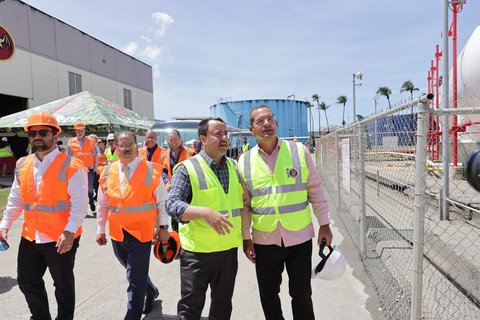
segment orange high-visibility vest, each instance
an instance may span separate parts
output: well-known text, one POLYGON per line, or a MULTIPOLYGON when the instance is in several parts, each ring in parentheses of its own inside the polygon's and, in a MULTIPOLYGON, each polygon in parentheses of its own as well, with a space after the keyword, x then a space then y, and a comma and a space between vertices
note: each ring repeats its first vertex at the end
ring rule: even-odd
MULTIPOLYGON (((17 180, 20 186, 19 190, 24 206, 24 224, 21 236, 31 241, 35 240, 35 230, 56 242, 67 225, 71 207, 70 197, 67 191, 67 182, 75 172, 80 169, 85 169, 81 161, 65 154, 60 153, 50 165, 41 179, 37 194, 35 196, 35 189, 33 169, 34 154, 18 159, 16 172, 17 180)), ((82 227, 80 226, 75 235, 76 239, 82 232, 82 227)))
POLYGON ((161 167, 155 163, 141 160, 136 169, 131 177, 123 198, 121 194, 119 175, 119 168, 120 162, 115 162, 100 169, 100 176, 99 183, 104 194, 108 196, 109 214, 108 213, 109 232, 112 239, 122 242, 124 237, 122 229, 124 229, 141 242, 147 242, 152 240, 155 234, 154 230, 157 211, 157 206, 154 193, 161 180, 161 167))
POLYGON ((96 139, 90 139, 86 136, 81 149, 77 137, 68 140, 68 146, 71 152, 72 156, 83 161, 86 167, 91 167, 95 165, 94 160, 94 151, 96 144, 96 139))
MULTIPOLYGON (((163 170, 164 160, 164 155, 163 148, 157 145, 157 147, 154 153, 151 158, 151 161, 161 165, 163 170)), ((144 146, 141 150, 141 158, 144 160, 148 161, 147 156, 147 146, 144 146)))
POLYGON ((99 153, 97 154, 98 162, 98 166, 105 166, 107 163, 106 156, 105 158, 104 153, 99 153))
MULTIPOLYGON (((192 158, 195 154, 195 150, 192 148, 184 148, 184 149, 180 151, 179 156, 178 163, 180 163, 187 159, 192 158)), ((170 149, 165 149, 164 156, 164 166, 166 169, 167 167, 169 180, 173 179, 172 178, 172 172, 170 154, 171 154, 170 149)))

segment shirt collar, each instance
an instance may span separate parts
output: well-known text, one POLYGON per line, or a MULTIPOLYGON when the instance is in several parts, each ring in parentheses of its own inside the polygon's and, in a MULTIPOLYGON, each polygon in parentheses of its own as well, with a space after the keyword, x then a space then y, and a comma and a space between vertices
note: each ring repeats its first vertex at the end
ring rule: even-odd
MULTIPOLYGON (((44 156, 44 160, 47 159, 51 164, 60 153, 60 152, 57 147, 50 152, 44 156)), ((37 156, 37 153, 34 154, 36 160, 40 161, 37 156)))
MULTIPOLYGON (((134 160, 127 164, 129 168, 129 170, 133 169, 134 170, 138 165, 140 161, 140 158, 136 157, 134 160)), ((123 164, 120 160, 118 161, 122 171, 124 164, 124 162, 123 164)))
MULTIPOLYGON (((280 149, 282 145, 283 141, 281 138, 277 137, 277 143, 275 148, 272 154, 276 151, 280 149)), ((260 152, 265 153, 265 151, 264 150, 260 148, 259 144, 257 143, 258 144, 254 147, 257 147, 259 151, 262 151, 260 152)))
MULTIPOLYGON (((203 148, 199 154, 207 163, 209 166, 210 168, 214 161, 211 157, 207 155, 203 148)), ((225 163, 226 159, 226 157, 224 154, 222 157, 222 164, 225 163)), ((217 162, 217 166, 219 166, 220 168, 220 166, 217 162)))

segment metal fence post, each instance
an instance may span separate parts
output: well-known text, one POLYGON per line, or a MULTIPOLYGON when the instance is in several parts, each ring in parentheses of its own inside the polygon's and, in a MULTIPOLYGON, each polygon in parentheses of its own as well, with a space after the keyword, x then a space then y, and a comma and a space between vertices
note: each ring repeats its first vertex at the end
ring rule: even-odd
POLYGON ((335 137, 336 157, 336 169, 337 175, 336 179, 337 181, 338 201, 338 207, 337 209, 338 213, 341 213, 341 185, 340 180, 341 182, 340 169, 340 151, 339 146, 338 131, 336 131, 335 133, 335 137))
POLYGON ((427 100, 422 97, 418 106, 417 146, 416 147, 416 165, 415 188, 414 213, 413 265, 412 290, 411 302, 412 300, 411 317, 412 320, 421 320, 422 290, 423 262, 424 238, 425 210, 426 168, 427 138, 427 125, 429 109, 427 100))
POLYGON ((364 129, 363 125, 358 125, 359 149, 359 156, 360 160, 359 164, 360 170, 359 175, 360 203, 360 238, 361 254, 363 260, 366 256, 366 235, 367 231, 366 214, 365 184, 365 144, 364 129))

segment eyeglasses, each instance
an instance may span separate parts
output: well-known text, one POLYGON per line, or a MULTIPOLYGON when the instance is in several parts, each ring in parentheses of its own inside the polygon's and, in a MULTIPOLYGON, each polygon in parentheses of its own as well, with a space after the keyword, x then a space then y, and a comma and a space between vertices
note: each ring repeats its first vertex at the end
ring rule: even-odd
POLYGON ((54 132, 50 130, 43 129, 41 130, 32 130, 28 131, 28 136, 32 138, 36 137, 37 133, 42 137, 43 137, 47 136, 48 132, 52 132, 52 134, 56 134, 54 132))
POLYGON ((273 124, 276 119, 273 117, 269 117, 264 119, 259 119, 254 122, 255 125, 261 125, 265 122, 267 122, 269 124, 273 124))
POLYGON ((108 140, 108 142, 113 142, 114 140, 115 139, 112 139, 108 140))
POLYGON ((136 144, 134 143, 129 144, 125 144, 121 143, 123 144, 117 144, 116 146, 120 149, 132 149, 136 148, 136 144))
POLYGON ((97 144, 106 143, 103 141, 98 141, 97 144))

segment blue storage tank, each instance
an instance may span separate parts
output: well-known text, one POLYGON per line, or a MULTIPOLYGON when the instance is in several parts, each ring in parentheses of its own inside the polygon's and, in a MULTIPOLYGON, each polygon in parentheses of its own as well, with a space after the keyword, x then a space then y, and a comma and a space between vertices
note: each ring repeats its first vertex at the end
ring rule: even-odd
POLYGON ((306 142, 308 138, 308 108, 304 101, 280 99, 261 99, 257 100, 250 100, 230 101, 220 102, 210 107, 210 117, 218 117, 229 123, 234 127, 239 127, 242 129, 248 129, 249 125, 248 116, 252 108, 260 104, 268 106, 274 113, 275 117, 278 121, 279 126, 277 135, 282 138, 292 139, 296 137, 301 142, 306 142))

